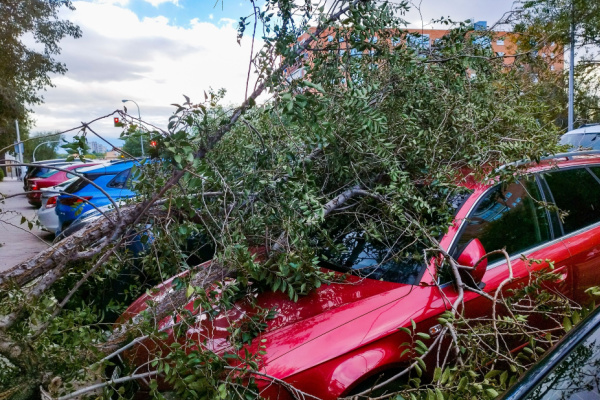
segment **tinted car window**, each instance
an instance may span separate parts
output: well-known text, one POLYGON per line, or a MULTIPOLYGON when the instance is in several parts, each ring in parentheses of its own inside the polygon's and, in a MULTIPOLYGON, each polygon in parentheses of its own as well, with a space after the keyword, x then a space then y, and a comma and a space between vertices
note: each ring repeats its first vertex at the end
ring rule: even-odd
POLYGON ((107 185, 107 187, 114 188, 124 188, 126 185, 131 169, 127 169, 118 173, 107 185))
POLYGON ((600 399, 600 329, 596 329, 581 343, 561 362, 545 377, 543 381, 526 396, 526 399, 532 400, 569 399, 600 399))
POLYGON ((47 172, 38 176, 38 178, 42 179, 43 178, 47 178, 56 174, 60 171, 56 170, 52 169, 54 170, 50 170, 47 172))
MULTIPOLYGON (((501 184, 494 187, 485 194, 467 218, 453 255, 457 257, 469 241, 476 238, 480 240, 485 250, 490 251, 505 248, 509 254, 513 255, 531 248, 551 239, 550 227, 545 209, 540 202, 541 198, 536 181, 532 178, 509 184, 501 184)), ((492 262, 502 257, 499 253, 488 257, 488 262, 492 262)))
POLYGON ((104 175, 101 173, 99 174, 87 173, 83 175, 89 180, 87 180, 83 180, 85 179, 80 178, 72 183, 68 186, 65 189, 65 193, 73 194, 83 189, 87 186, 89 182, 87 181, 93 181, 100 176, 104 175))
POLYGON ((561 211, 569 213, 562 216, 564 232, 566 234, 582 228, 590 224, 600 221, 600 184, 593 175, 585 168, 580 168, 550 172, 543 175, 552 193, 556 205, 561 211))

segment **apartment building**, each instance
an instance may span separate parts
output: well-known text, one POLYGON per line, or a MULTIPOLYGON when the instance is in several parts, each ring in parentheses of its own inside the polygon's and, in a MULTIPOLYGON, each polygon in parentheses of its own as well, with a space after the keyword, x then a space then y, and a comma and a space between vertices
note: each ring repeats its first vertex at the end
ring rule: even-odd
MULTIPOLYGON (((517 44, 520 38, 519 34, 507 31, 494 31, 491 39, 488 35, 479 37, 475 33, 472 42, 484 47, 490 47, 495 57, 501 58, 505 66, 509 67, 515 62, 515 58, 526 54, 519 53, 517 44)), ((416 48, 425 54, 435 47, 436 42, 448 34, 450 30, 438 29, 406 29, 404 34, 392 39, 390 45, 397 46, 404 42, 409 46, 416 48)), ((533 51, 530 55, 543 58, 550 66, 551 70, 561 72, 564 68, 564 49, 553 42, 537 51, 533 51)), ((330 30, 320 34, 323 42, 338 42, 339 54, 343 56, 347 50, 353 56, 360 56, 365 55, 347 43, 345 38, 336 38, 334 32, 330 30)), ((303 78, 305 73, 303 65, 310 56, 309 52, 304 52, 297 60, 294 66, 289 67, 285 71, 288 81, 303 78)), ((479 21, 474 24, 475 31, 487 31, 487 25, 485 21, 479 21)), ((302 34, 299 39, 299 44, 304 43, 317 29, 312 27, 309 33, 302 34)), ((374 43, 378 42, 379 37, 373 37, 369 39, 374 43)))

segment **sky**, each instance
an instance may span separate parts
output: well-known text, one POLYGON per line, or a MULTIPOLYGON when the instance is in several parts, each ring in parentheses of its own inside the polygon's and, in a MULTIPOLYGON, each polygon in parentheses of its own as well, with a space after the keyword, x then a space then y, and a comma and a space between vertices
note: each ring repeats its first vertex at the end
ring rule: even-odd
MULTIPOLYGON (((176 108, 170 104, 184 102, 184 95, 189 96, 192 102, 204 100, 204 91, 223 88, 227 90, 225 104, 239 104, 244 98, 252 42, 246 36, 239 46, 236 40, 239 17, 250 15, 252 8, 250 0, 87 0, 73 2, 76 11, 63 10, 61 17, 79 25, 83 34, 79 39, 66 38, 61 43, 62 52, 57 59, 66 64, 68 71, 65 75, 54 76, 52 80, 55 87, 48 88, 43 94, 46 103, 34 107, 32 133, 65 131, 107 115, 126 106, 130 114, 137 117, 138 109, 133 102, 122 103, 123 98, 137 102, 142 119, 164 129, 176 108)), ((490 26, 513 7, 513 0, 424 0, 414 3, 412 11, 404 17, 414 27, 436 27, 427 22, 442 17, 449 17, 455 20, 473 19, 487 21, 490 26)), ((113 127, 112 117, 92 123, 91 127, 115 146, 123 145, 119 137, 122 129, 113 127)))

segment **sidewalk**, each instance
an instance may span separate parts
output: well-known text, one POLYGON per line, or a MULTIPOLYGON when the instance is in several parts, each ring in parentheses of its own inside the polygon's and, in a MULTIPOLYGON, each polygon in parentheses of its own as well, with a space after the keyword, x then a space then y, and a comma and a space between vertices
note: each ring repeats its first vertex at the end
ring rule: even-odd
MULTIPOLYGON (((42 250, 48 247, 54 236, 34 226, 31 231, 27 228, 27 223, 21 224, 22 215, 32 221, 35 217, 35 213, 36 209, 28 203, 25 195, 10 198, 0 203, 0 272, 4 271, 15 265, 28 259, 34 256, 42 250)), ((13 178, 5 178, 0 184, 0 194, 7 196, 23 193, 23 182, 13 178)))

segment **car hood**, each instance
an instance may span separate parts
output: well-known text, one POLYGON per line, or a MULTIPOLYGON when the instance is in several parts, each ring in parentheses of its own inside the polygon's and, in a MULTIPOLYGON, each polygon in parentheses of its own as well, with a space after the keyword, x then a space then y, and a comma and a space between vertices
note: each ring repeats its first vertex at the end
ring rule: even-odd
MULTIPOLYGON (((345 281, 322 286, 294 302, 283 292, 267 292, 256 295, 256 303, 262 308, 275 310, 277 314, 268 324, 267 328, 259 334, 247 349, 256 354, 259 345, 265 346, 266 354, 261 356, 261 368, 268 373, 282 379, 345 353, 357 347, 369 343, 397 330, 404 320, 409 321, 415 308, 403 310, 398 304, 413 291, 422 291, 423 287, 347 276, 345 281)), ((254 315, 255 311, 249 304, 238 302, 233 308, 212 319, 203 314, 196 314, 195 323, 185 332, 188 338, 218 353, 233 352, 229 340, 229 328, 244 317, 254 315)), ((161 291, 153 296, 144 295, 133 303, 124 314, 120 321, 133 317, 146 308, 146 302, 161 296, 170 288, 170 281, 159 287, 161 291)), ((147 361, 149 350, 155 346, 145 344, 136 349, 135 354, 129 354, 138 364, 147 361)), ((170 333, 168 341, 174 341, 170 328, 175 321, 171 316, 160 321, 159 328, 170 333)), ((193 310, 191 301, 186 308, 193 310)))

